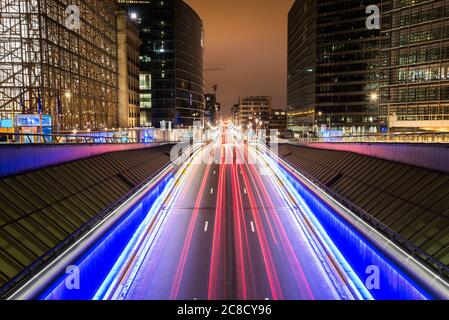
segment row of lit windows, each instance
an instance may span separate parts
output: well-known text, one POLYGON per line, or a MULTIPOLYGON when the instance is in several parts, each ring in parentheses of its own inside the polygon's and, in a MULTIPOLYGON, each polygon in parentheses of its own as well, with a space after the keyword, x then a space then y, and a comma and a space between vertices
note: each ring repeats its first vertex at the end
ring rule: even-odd
POLYGON ((388 95, 382 94, 382 100, 388 102, 411 102, 426 101, 445 100, 449 100, 449 87, 445 87, 441 88, 435 87, 430 88, 428 87, 424 87, 420 88, 400 88, 390 89, 390 94, 388 95))
POLYGON ((413 50, 409 53, 405 52, 399 54, 399 65, 404 65, 416 63, 423 63, 427 62, 438 61, 441 59, 449 59, 449 47, 442 48, 436 47, 438 48, 426 48, 419 50, 413 50))
POLYGON ((411 32, 408 30, 401 31, 399 40, 399 44, 402 46, 415 44, 419 43, 444 39, 449 37, 449 28, 442 28, 438 25, 431 28, 433 29, 423 30, 414 30, 411 32))
POLYGON ((402 27, 412 25, 429 21, 442 18, 449 15, 449 8, 438 7, 436 8, 430 9, 421 11, 421 12, 417 11, 415 12, 410 15, 407 14, 400 17, 400 26, 402 27))
POLYGON ((422 68, 407 70, 399 70, 398 75, 398 80, 400 83, 417 82, 423 82, 439 80, 449 80, 449 64, 448 66, 427 68, 422 68))
POLYGON ((429 0, 395 0, 394 3, 394 8, 398 8, 406 6, 410 6, 425 2, 429 2, 429 0))

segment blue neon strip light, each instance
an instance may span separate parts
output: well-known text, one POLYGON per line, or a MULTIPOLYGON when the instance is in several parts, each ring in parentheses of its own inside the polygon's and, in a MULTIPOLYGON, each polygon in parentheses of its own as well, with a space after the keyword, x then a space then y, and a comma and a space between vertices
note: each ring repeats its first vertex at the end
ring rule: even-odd
POLYGON ((375 300, 421 300, 434 299, 431 295, 422 288, 389 259, 376 248, 364 237, 345 221, 327 205, 312 191, 308 188, 295 176, 279 163, 278 170, 281 176, 297 191, 296 195, 298 202, 303 204, 308 215, 321 225, 320 232, 325 232, 327 237, 331 240, 351 266, 360 280, 364 283, 370 274, 367 274, 367 267, 372 266, 378 267, 380 271, 380 288, 368 290, 375 300))
POLYGON ((146 196, 140 202, 130 209, 128 213, 112 228, 104 235, 88 250, 72 264, 79 267, 80 273, 80 289, 69 290, 66 285, 67 274, 62 274, 36 299, 41 300, 92 300, 107 276, 136 231, 150 213, 153 206, 173 178, 173 174, 170 173, 148 192, 146 196))

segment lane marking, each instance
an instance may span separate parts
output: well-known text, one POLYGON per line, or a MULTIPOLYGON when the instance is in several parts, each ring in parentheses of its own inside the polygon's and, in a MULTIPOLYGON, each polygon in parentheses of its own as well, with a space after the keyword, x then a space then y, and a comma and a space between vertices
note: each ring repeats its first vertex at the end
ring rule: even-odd
POLYGON ((244 193, 247 194, 247 190, 248 189, 244 188, 244 193))
POLYGON ((211 188, 211 190, 210 194, 212 195, 214 192, 214 188, 211 188))
POLYGON ((215 171, 214 169, 213 174, 216 175, 216 170, 215 171))
POLYGON ((255 228, 254 223, 252 220, 250 223, 252 232, 255 233, 255 228))
POLYGON ((205 223, 204 232, 207 232, 209 223, 207 220, 205 223))

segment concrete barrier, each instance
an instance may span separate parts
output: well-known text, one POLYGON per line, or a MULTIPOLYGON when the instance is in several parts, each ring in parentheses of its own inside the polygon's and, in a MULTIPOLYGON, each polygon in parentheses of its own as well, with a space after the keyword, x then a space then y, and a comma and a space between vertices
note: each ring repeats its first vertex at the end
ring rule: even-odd
POLYGON ((445 144, 410 144, 367 143, 302 143, 298 145, 313 148, 331 150, 352 152, 358 154, 401 163, 449 173, 449 145, 445 144))
POLYGON ((152 144, 88 144, 66 145, 0 145, 0 177, 38 169, 50 166, 62 164, 68 162, 112 152, 121 151, 141 149, 163 145, 160 143, 154 143, 152 144))

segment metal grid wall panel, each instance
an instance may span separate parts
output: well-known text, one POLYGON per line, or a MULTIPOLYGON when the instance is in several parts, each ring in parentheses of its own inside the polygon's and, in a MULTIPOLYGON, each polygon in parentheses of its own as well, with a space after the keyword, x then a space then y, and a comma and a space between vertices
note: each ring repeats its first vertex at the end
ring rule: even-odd
POLYGON ((280 154, 295 165, 300 171, 313 178, 362 209, 427 253, 444 264, 449 266, 449 174, 378 159, 347 152, 324 150, 288 145, 282 145, 280 149, 280 154))
POLYGON ((69 236, 155 173, 170 161, 168 154, 170 146, 163 146, 139 150, 116 152, 14 176, 0 179, 0 287, 4 285, 21 271, 62 242, 69 236))

